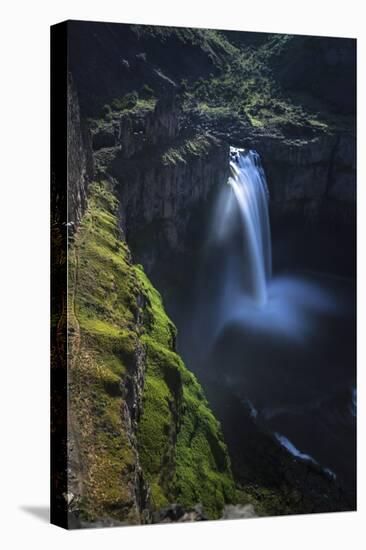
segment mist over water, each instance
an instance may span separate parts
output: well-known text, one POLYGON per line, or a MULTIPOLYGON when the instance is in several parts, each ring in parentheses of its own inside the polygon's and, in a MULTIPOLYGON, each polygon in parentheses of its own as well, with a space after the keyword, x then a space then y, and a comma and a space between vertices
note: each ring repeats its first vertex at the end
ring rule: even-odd
POLYGON ((231 174, 227 184, 222 185, 213 212, 199 274, 193 308, 180 325, 180 349, 186 362, 205 384, 214 408, 220 385, 247 404, 253 421, 266 425, 280 445, 297 458, 317 462, 334 476, 340 473, 350 486, 355 482, 355 290, 353 281, 333 275, 311 271, 291 271, 291 256, 286 271, 272 273, 272 251, 269 212, 270 197, 266 179, 259 155, 255 151, 231 148, 229 161, 231 174))
POLYGON ((209 243, 211 249, 220 248, 219 260, 222 276, 214 298, 216 302, 216 327, 212 327, 212 340, 216 339, 220 332, 228 323, 237 322, 260 331, 277 333, 301 341, 312 329, 312 313, 328 313, 340 311, 343 306, 334 294, 315 281, 314 277, 306 278, 301 274, 297 274, 272 277, 272 258, 270 225, 268 209, 269 195, 266 178, 259 155, 256 151, 230 147, 230 165, 231 175, 226 186, 221 191, 212 222, 209 243))

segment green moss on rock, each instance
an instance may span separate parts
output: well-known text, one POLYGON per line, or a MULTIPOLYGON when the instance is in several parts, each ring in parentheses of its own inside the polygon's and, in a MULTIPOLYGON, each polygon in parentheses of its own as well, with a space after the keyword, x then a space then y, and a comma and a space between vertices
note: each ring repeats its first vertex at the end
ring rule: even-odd
POLYGON ((182 423, 177 439, 176 454, 176 466, 175 489, 178 501, 187 507, 196 502, 201 502, 208 516, 212 518, 219 518, 224 504, 235 500, 235 493, 226 446, 223 442, 221 431, 219 424, 209 408, 208 404, 203 395, 202 390, 194 376, 187 371, 182 373, 183 380, 182 423))
POLYGON ((133 359, 137 340, 132 304, 136 303, 137 291, 137 280, 128 260, 129 256, 128 248, 120 239, 117 221, 118 204, 109 185, 105 183, 96 183, 91 186, 88 208, 74 239, 69 255, 69 366, 70 430, 73 436, 73 445, 77 450, 79 467, 76 473, 82 485, 79 507, 82 517, 90 522, 105 517, 132 523, 140 523, 140 515, 133 499, 133 471, 136 460, 135 451, 126 428, 124 413, 124 399, 121 389, 121 384, 133 359))
POLYGON ((175 165, 181 163, 185 164, 194 157, 203 157, 207 155, 211 149, 213 138, 198 134, 177 142, 163 151, 161 157, 163 165, 175 165))
POLYGON ((201 502, 207 515, 212 518, 219 517, 225 503, 235 500, 235 491, 226 447, 223 440, 219 424, 213 415, 205 398, 202 389, 194 375, 188 371, 179 356, 173 351, 175 339, 176 329, 165 313, 160 295, 153 287, 140 267, 136 268, 149 300, 148 310, 151 315, 151 324, 148 332, 143 339, 147 349, 147 369, 145 387, 143 412, 138 435, 142 464, 151 485, 153 502, 157 508, 174 500, 188 507, 201 502))
POLYGON ((188 371, 175 351, 176 328, 165 312, 160 294, 151 284, 142 267, 133 265, 128 247, 121 237, 118 218, 118 203, 112 185, 106 181, 91 185, 88 208, 70 248, 69 260, 70 394, 72 431, 78 448, 82 489, 80 505, 82 515, 90 521, 104 517, 135 523, 141 522, 140 512, 134 498, 134 472, 137 456, 125 416, 125 393, 122 389, 136 360, 136 349, 144 349, 146 367, 143 396, 143 406, 137 433, 137 448, 144 475, 151 488, 151 507, 157 509, 171 502, 178 502, 188 507, 201 503, 208 517, 219 517, 224 503, 234 500, 234 486, 228 456, 219 425, 212 413, 196 378, 188 371))

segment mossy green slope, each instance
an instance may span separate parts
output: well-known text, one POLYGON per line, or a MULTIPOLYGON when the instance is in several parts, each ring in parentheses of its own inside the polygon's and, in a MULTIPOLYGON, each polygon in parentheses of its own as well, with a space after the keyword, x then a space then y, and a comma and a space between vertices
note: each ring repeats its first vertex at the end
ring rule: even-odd
POLYGON ((147 349, 147 372, 145 387, 143 412, 138 435, 141 459, 144 471, 150 483, 154 506, 158 508, 174 500, 187 507, 201 502, 205 512, 211 518, 219 517, 224 503, 234 501, 235 493, 226 446, 223 441, 220 427, 210 409, 201 387, 192 373, 187 370, 179 356, 173 351, 176 329, 164 312, 160 295, 152 286, 142 269, 138 266, 137 270, 148 299, 151 323, 148 332, 142 337, 147 349))
POLYGON ((128 249, 120 239, 116 222, 117 201, 106 185, 94 184, 91 189, 88 207, 69 252, 69 378, 70 428, 74 440, 73 445, 78 451, 78 475, 81 487, 80 509, 83 518, 90 521, 105 517, 137 524, 140 520, 139 511, 133 502, 133 468, 136 461, 135 453, 125 426, 124 409, 124 398, 121 391, 120 382, 126 374, 133 357, 137 337, 134 330, 133 307, 137 290, 137 280, 128 262, 128 249))
POLYGON ((98 182, 91 185, 88 208, 69 250, 69 271, 70 380, 69 385, 71 423, 80 463, 79 477, 81 485, 80 508, 84 517, 90 521, 103 517, 134 523, 141 522, 140 512, 134 498, 133 472, 138 459, 135 442, 126 426, 126 397, 123 387, 136 356, 136 349, 144 349, 145 369, 142 412, 137 431, 137 449, 144 476, 151 488, 151 505, 154 510, 170 502, 178 502, 187 507, 200 503, 209 518, 219 517, 224 503, 233 501, 235 492, 228 456, 219 425, 212 413, 196 378, 188 371, 175 351, 176 329, 165 313, 160 295, 151 284, 141 266, 133 265, 128 247, 123 240, 118 219, 118 203, 111 182, 98 182))

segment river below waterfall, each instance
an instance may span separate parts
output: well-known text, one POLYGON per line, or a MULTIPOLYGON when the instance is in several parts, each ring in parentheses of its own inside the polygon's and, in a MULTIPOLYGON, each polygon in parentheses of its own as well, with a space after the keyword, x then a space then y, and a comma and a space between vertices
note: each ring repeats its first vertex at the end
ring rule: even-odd
MULTIPOLYGON (((207 245, 198 274, 196 294, 177 320, 179 331, 179 350, 189 367, 197 373, 223 425, 230 419, 230 399, 223 410, 218 407, 222 391, 248 405, 246 411, 260 428, 272 433, 279 443, 299 460, 311 460, 337 479, 351 492, 355 489, 356 467, 355 463, 356 433, 355 405, 356 395, 356 336, 355 285, 353 280, 317 272, 288 270, 271 274, 271 244, 267 202, 268 192, 258 153, 231 149, 232 176, 217 201, 207 245)), ((242 421, 237 417, 237 430, 241 431, 242 421)))

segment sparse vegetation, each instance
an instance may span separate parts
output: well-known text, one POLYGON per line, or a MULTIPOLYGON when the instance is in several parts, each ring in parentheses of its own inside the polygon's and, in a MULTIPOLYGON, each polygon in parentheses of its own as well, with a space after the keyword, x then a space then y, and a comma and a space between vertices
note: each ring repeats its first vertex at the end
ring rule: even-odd
POLYGON ((211 145, 210 140, 207 136, 201 135, 195 135, 175 143, 162 152, 161 158, 164 165, 186 163, 189 158, 203 156, 207 154, 211 145))
POLYGON ((284 91, 274 76, 272 67, 276 60, 293 38, 289 35, 273 35, 258 48, 254 49, 248 46, 238 49, 218 75, 210 75, 208 79, 200 78, 190 86, 185 86, 183 90, 185 95, 185 106, 186 110, 197 108, 211 116, 222 116, 226 114, 243 115, 256 127, 290 125, 302 128, 306 127, 313 128, 326 132, 330 130, 332 126, 329 113, 325 112, 321 105, 313 105, 314 109, 304 107, 304 103, 284 91))
POLYGON ((142 91, 141 98, 136 91, 129 93, 120 98, 113 99, 110 104, 106 104, 104 105, 100 114, 101 118, 110 121, 114 117, 128 111, 131 112, 136 112, 140 110, 153 110, 156 103, 156 99, 151 88, 146 84, 142 91))

